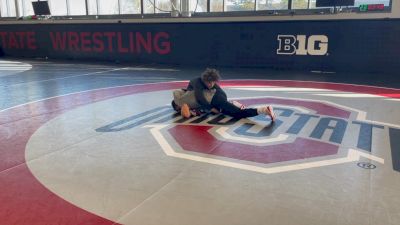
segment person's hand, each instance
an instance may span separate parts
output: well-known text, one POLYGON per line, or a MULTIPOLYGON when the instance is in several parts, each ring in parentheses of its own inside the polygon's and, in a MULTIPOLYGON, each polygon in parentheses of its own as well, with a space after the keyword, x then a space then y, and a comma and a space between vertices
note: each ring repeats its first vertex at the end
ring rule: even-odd
POLYGON ((211 112, 217 114, 221 112, 217 109, 215 108, 214 107, 213 109, 212 107, 211 112))

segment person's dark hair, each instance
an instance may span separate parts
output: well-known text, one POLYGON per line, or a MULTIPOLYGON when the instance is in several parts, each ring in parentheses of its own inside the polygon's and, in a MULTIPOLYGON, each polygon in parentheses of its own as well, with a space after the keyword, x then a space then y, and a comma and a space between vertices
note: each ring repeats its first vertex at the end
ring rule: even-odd
POLYGON ((202 73, 201 78, 204 82, 216 82, 220 80, 221 78, 218 70, 210 68, 208 68, 202 73))

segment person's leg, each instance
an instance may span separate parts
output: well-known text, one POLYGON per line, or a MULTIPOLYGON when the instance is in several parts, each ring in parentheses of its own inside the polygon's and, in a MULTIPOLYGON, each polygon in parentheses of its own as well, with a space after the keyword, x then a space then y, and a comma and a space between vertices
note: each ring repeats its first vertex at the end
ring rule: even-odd
POLYGON ((172 108, 176 111, 180 111, 183 103, 182 102, 181 100, 183 95, 184 95, 186 91, 182 89, 175 89, 177 90, 173 90, 173 99, 171 103, 172 108))
POLYGON ((178 90, 174 90, 173 93, 174 101, 177 106, 181 107, 184 105, 182 104, 187 104, 191 109, 198 108, 200 107, 199 103, 196 100, 195 96, 194 91, 188 91, 180 89, 176 89, 178 90))
POLYGON ((262 114, 269 115, 272 121, 276 121, 275 120, 276 117, 272 106, 268 105, 270 106, 262 107, 257 109, 258 113, 258 114, 262 114))
POLYGON ((241 109, 245 109, 247 107, 245 105, 235 100, 230 101, 231 103, 241 109))
POLYGON ((200 106, 196 100, 195 96, 194 91, 188 91, 180 89, 178 89, 173 91, 173 95, 174 99, 171 104, 174 109, 179 112, 180 111, 182 116, 186 118, 188 118, 192 116, 193 115, 197 115, 198 111, 197 110, 200 106))
POLYGON ((261 114, 269 115, 270 116, 272 121, 276 120, 275 119, 275 114, 274 114, 272 106, 269 106, 257 108, 246 108, 242 109, 233 104, 226 99, 220 96, 215 96, 212 101, 211 104, 217 108, 221 110, 221 112, 225 114, 239 119, 242 118, 253 117, 258 115, 261 114))
POLYGON ((221 106, 222 113, 226 114, 235 118, 242 118, 253 117, 258 115, 257 109, 255 108, 247 108, 241 109, 233 104, 229 102, 224 102, 221 106))
POLYGON ((172 100, 171 105, 174 110, 178 112, 179 110, 180 112, 180 107, 176 104, 174 100, 172 100))
POLYGON ((257 109, 252 108, 248 108, 242 109, 238 107, 230 102, 223 96, 215 95, 211 102, 211 106, 212 105, 216 108, 221 110, 221 112, 227 115, 231 116, 235 118, 241 118, 257 116, 258 115, 257 110, 257 109))
POLYGON ((177 90, 173 90, 173 101, 175 104, 176 105, 180 108, 183 104, 183 102, 181 101, 183 101, 182 97, 186 92, 185 90, 181 89, 175 89, 177 90))

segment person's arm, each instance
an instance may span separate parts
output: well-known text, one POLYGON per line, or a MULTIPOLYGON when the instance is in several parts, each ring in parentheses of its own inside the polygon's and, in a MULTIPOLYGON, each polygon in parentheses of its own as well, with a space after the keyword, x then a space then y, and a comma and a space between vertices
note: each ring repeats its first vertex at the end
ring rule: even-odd
POLYGON ((193 82, 191 81, 195 95, 195 97, 198 103, 204 108, 210 110, 212 107, 208 102, 205 97, 204 94, 205 87, 202 82, 200 77, 194 81, 193 82))
POLYGON ((218 94, 223 95, 226 99, 227 97, 227 96, 224 90, 217 84, 215 84, 214 87, 216 90, 217 93, 218 91, 218 94))

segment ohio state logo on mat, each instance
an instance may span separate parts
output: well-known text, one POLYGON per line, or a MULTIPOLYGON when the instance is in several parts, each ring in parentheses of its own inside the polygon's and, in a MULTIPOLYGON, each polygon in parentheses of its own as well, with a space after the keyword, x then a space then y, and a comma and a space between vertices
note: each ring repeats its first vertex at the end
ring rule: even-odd
POLYGON ((167 106, 162 106, 99 128, 95 131, 102 132, 109 132, 125 130, 138 126, 149 129, 151 134, 158 143, 166 155, 173 157, 235 168, 264 173, 274 173, 321 167, 358 161, 362 158, 370 160, 378 164, 384 164, 384 159, 373 155, 372 149, 375 136, 388 135, 389 126, 366 120, 367 112, 327 101, 310 99, 266 96, 257 97, 234 98, 247 106, 255 107, 265 105, 273 105, 277 115, 276 123, 271 123, 268 117, 262 115, 252 118, 238 120, 221 114, 205 114, 187 119, 183 118, 167 106), (134 123, 123 125, 133 119, 139 119, 134 123))

